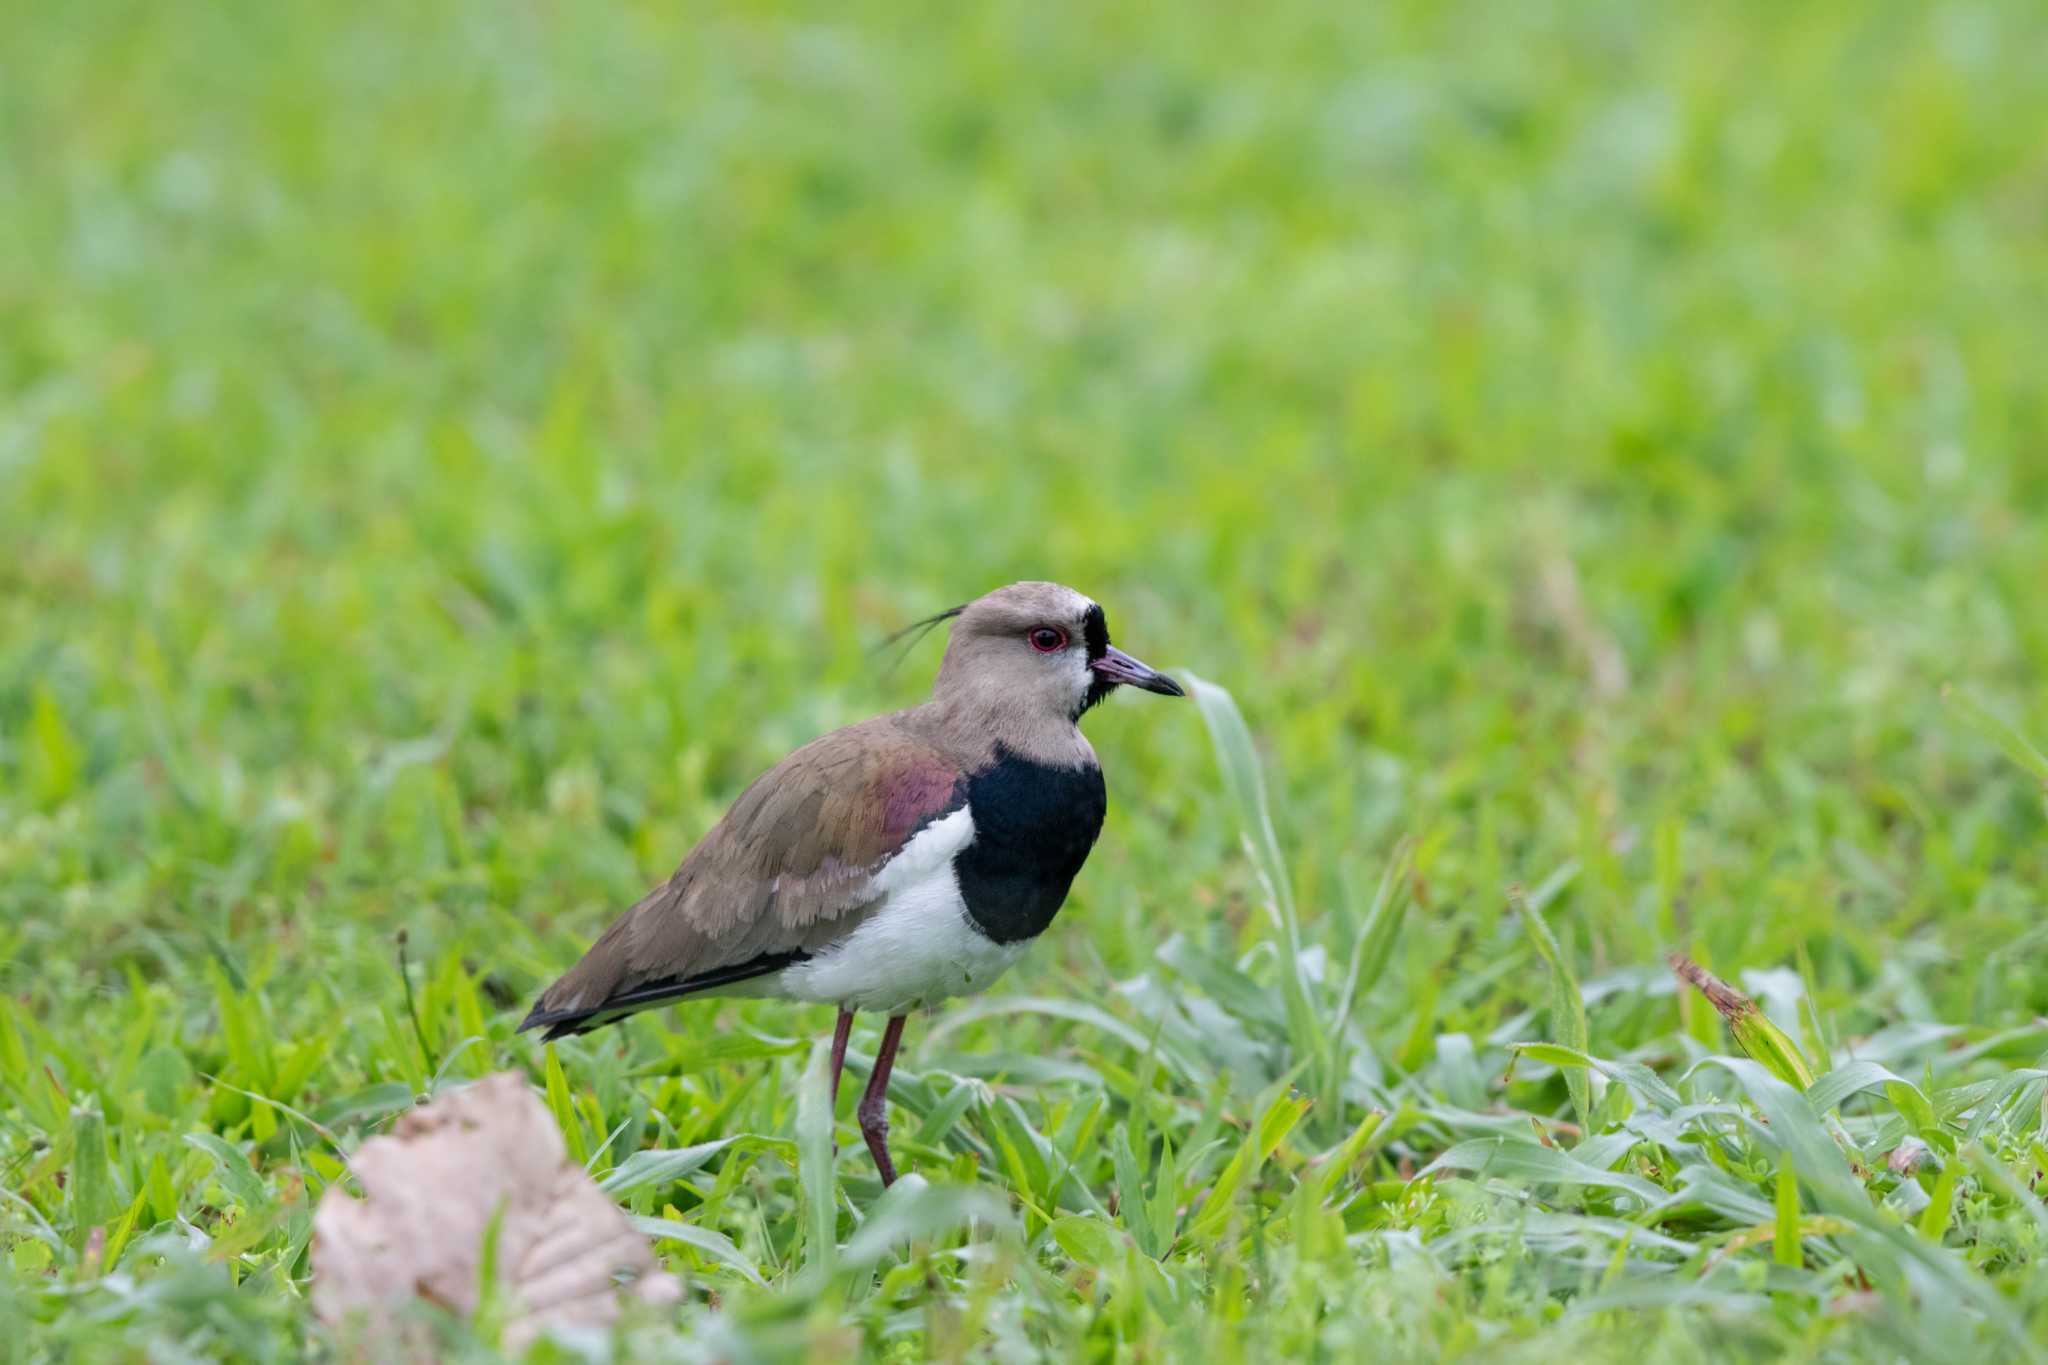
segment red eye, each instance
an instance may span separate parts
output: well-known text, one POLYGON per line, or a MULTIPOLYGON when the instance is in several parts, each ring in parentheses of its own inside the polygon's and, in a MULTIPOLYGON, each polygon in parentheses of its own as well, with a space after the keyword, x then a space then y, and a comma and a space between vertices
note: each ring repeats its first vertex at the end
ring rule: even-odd
POLYGON ((1042 626, 1032 630, 1027 637, 1034 650, 1044 653, 1057 652, 1065 648, 1068 642, 1068 636, 1064 631, 1051 627, 1042 626))

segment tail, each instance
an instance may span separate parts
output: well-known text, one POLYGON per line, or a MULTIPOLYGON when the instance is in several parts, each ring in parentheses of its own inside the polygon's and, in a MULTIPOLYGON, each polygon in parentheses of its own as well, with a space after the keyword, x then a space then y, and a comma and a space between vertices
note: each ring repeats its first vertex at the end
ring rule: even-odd
POLYGON ((534 1005, 515 1031, 524 1032, 537 1028, 546 1028, 542 1042, 551 1042, 564 1037, 591 1031, 624 1015, 599 1018, 600 1010, 549 1009, 545 994, 534 1005))
POLYGON ((515 1032, 544 1028, 542 1042, 588 1032, 617 1021, 633 1013, 770 974, 809 958, 803 950, 763 954, 742 963, 688 975, 645 980, 616 989, 593 1003, 585 1004, 575 986, 577 973, 573 970, 542 994, 515 1032))

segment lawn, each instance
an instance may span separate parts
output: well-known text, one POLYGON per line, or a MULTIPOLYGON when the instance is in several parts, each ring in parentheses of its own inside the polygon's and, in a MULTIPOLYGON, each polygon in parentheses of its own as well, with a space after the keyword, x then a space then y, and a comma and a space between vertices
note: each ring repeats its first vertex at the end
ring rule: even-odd
MULTIPOLYGON (((572 1151, 659 1240, 685 1302, 535 1358, 997 1360, 2048 1358, 2048 962, 2048 9, 2025 3, 749 6, 75 2, 0 10, 0 1359, 288 1359, 331 1349, 308 1309, 310 1212, 352 1149, 421 1097, 509 1068, 541 1087, 572 1151), (1112 802, 1105 835, 1054 929, 996 991, 910 1023, 894 1092, 897 1161, 918 1174, 885 1204, 844 1094, 828 1165, 813 1061, 829 1010, 714 1001, 547 1047, 512 1031, 536 991, 682 854, 750 778, 809 736, 921 696, 940 642, 891 663, 873 647, 907 621, 1022 576, 1068 581, 1104 602, 1119 645, 1212 684, 1200 704, 1120 699, 1090 717, 1112 802), (1759 1002, 1799 1054, 1750 1053, 1665 959, 1683 951, 1759 1002)), ((500 1356, 490 1316, 438 1325, 451 1358, 500 1356)))

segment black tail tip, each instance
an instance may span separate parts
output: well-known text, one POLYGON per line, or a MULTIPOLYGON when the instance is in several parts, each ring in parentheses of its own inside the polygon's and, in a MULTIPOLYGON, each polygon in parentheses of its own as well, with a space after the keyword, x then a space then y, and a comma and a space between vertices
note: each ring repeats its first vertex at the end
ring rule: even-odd
POLYGON ((516 1029, 514 1033, 522 1033, 538 1028, 546 1027, 541 1041, 550 1042, 580 1031, 578 1025, 589 1016, 585 1011, 550 1011, 541 1002, 537 1002, 516 1029))

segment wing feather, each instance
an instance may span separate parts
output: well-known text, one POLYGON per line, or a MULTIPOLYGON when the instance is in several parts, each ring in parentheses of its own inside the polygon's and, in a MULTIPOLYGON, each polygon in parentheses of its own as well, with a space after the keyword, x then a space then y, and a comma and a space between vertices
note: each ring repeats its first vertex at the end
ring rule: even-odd
POLYGON ((798 749, 748 788, 670 877, 615 921, 577 964, 542 995, 520 1028, 546 1027, 550 1038, 594 1028, 637 1010, 766 975, 801 959, 850 932, 880 901, 872 886, 877 872, 924 826, 958 809, 967 798, 960 764, 915 732, 899 712, 835 732, 798 749))

